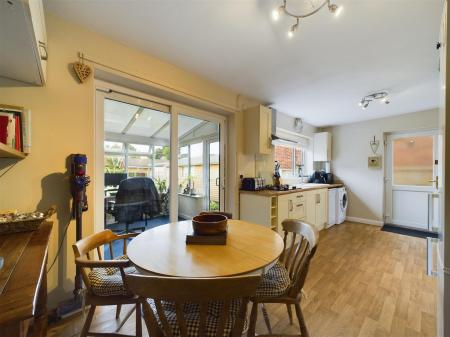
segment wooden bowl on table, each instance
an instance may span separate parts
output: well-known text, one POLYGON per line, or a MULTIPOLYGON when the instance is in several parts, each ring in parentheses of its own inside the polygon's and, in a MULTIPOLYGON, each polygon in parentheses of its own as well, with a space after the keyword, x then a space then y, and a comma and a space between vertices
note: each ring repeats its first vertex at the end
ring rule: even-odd
POLYGON ((198 215, 193 218, 192 223, 194 234, 199 235, 214 235, 224 233, 227 231, 227 217, 223 215, 219 214, 213 214, 202 214, 198 215))

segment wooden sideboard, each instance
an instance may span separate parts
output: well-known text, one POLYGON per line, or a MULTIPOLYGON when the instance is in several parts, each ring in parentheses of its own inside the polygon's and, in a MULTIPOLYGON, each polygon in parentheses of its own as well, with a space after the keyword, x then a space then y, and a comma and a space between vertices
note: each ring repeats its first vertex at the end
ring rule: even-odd
POLYGON ((6 337, 27 336, 29 329, 33 337, 45 337, 47 328, 47 311, 46 307, 47 291, 46 267, 47 261, 47 248, 52 226, 52 222, 43 222, 37 231, 0 235, 0 256, 4 259, 3 266, 0 270, 0 337, 6 337))

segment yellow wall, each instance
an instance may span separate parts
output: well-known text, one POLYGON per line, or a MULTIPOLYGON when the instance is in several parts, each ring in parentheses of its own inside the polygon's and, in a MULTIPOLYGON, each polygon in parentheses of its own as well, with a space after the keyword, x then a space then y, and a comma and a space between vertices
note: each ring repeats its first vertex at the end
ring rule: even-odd
MULTIPOLYGON (((94 82, 92 77, 84 84, 77 83, 69 68, 69 64, 77 60, 77 52, 82 51, 89 57, 107 65, 169 86, 231 107, 236 107, 238 101, 237 94, 181 69, 77 26, 68 23, 47 13, 46 17, 49 51, 47 84, 43 87, 0 88, 0 103, 21 106, 32 109, 32 154, 18 163, 0 179, 0 209, 17 209, 21 211, 43 210, 52 204, 58 205, 58 213, 55 219, 49 250, 49 260, 53 260, 64 226, 69 221, 70 195, 65 160, 70 153, 85 153, 90 160, 89 173, 93 177, 94 123, 94 82)), ((73 288, 72 280, 75 271, 72 252, 70 245, 75 241, 74 222, 69 227, 67 242, 63 245, 62 256, 50 274, 48 280, 49 296, 49 305, 53 306, 59 301, 69 295, 73 288)), ((242 122, 241 113, 230 117, 230 125, 237 123, 238 130, 231 129, 228 141, 230 145, 235 147, 234 151, 230 151, 229 163, 234 173, 247 172, 240 169, 239 157, 242 152, 242 122)), ((84 216, 84 235, 90 234, 93 229, 93 215, 92 207, 84 216)), ((237 205, 237 185, 229 197, 232 211, 237 205)), ((5 171, 11 162, 3 159, 0 162, 0 174, 5 171)), ((93 199, 93 182, 88 189, 88 197, 91 204, 93 199)))

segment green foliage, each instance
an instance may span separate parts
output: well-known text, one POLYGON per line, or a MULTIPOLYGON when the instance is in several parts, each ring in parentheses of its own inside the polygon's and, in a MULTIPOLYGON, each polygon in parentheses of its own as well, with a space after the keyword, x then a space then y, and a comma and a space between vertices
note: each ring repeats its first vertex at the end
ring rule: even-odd
POLYGON ((155 149, 155 159, 162 159, 169 160, 170 158, 170 150, 169 146, 165 146, 163 147, 159 147, 155 149))
POLYGON ((156 178, 155 181, 157 189, 160 194, 166 193, 168 189, 167 186, 167 181, 166 179, 156 178))
POLYGON ((105 159, 105 173, 125 173, 125 165, 123 157, 111 156, 106 156, 105 159))
POLYGON ((219 209, 219 203, 215 201, 210 201, 209 210, 214 211, 218 211, 219 209))

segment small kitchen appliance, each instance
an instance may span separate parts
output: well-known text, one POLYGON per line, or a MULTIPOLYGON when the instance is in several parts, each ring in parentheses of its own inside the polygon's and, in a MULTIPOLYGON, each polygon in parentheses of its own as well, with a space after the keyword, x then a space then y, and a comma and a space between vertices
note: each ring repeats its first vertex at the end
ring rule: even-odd
POLYGON ((260 177, 255 177, 257 178, 243 178, 242 180, 242 184, 241 188, 242 190, 251 191, 261 190, 265 188, 265 179, 260 177))

